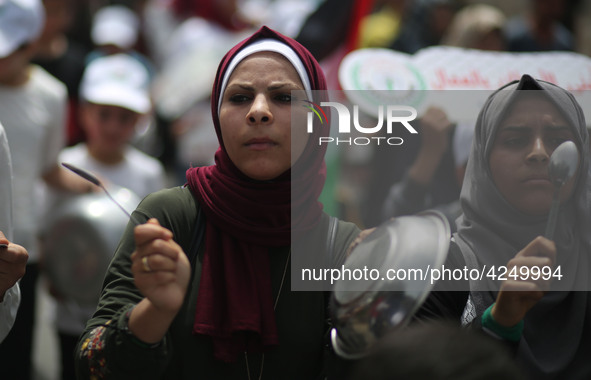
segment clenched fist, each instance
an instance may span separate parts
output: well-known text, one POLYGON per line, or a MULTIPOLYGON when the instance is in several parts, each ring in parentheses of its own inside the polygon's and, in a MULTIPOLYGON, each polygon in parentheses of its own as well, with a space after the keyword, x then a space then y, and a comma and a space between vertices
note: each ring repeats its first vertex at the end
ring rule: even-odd
POLYGON ((25 274, 27 259, 28 261, 28 253, 24 247, 10 242, 6 239, 4 234, 0 230, 0 302, 2 302, 6 291, 12 287, 25 274))
POLYGON ((151 219, 146 223, 135 227, 134 234, 136 245, 136 249, 131 256, 132 264, 131 268, 136 286, 144 296, 151 302, 154 307, 162 312, 175 313, 180 309, 186 293, 191 271, 188 259, 179 245, 173 240, 171 231, 161 226, 156 219, 151 219))

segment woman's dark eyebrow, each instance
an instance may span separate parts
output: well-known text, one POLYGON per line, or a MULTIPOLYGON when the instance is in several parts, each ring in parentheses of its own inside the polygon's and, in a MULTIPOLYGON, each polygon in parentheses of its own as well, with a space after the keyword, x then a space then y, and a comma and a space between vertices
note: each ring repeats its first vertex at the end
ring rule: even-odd
MULTIPOLYGON (((528 131, 532 129, 532 127, 525 125, 508 125, 501 128, 500 132, 521 132, 528 131)), ((566 125, 545 125, 543 130, 559 131, 566 130, 570 130, 570 128, 566 125)))
POLYGON ((296 88, 300 88, 302 87, 296 84, 297 83, 290 81, 286 81, 288 82, 283 82, 275 84, 270 85, 267 89, 271 91, 272 91, 284 88, 285 87, 296 88))
POLYGON ((545 129, 555 131, 569 130, 570 132, 571 128, 569 126, 565 125, 548 125, 543 128, 545 129))
POLYGON ((247 84, 232 84, 234 85, 230 85, 226 88, 230 89, 234 87, 237 87, 241 89, 249 91, 253 91, 254 89, 255 88, 247 84))
MULTIPOLYGON (((266 88, 269 91, 274 91, 285 87, 289 87, 300 88, 296 83, 290 81, 288 82, 283 82, 275 84, 272 84, 266 88)), ((228 86, 228 88, 237 87, 247 91, 254 91, 254 87, 252 85, 248 84, 243 84, 237 83, 239 84, 232 84, 228 86)))
POLYGON ((499 132, 522 132, 527 131, 531 129, 532 128, 526 125, 508 125, 502 127, 499 132))

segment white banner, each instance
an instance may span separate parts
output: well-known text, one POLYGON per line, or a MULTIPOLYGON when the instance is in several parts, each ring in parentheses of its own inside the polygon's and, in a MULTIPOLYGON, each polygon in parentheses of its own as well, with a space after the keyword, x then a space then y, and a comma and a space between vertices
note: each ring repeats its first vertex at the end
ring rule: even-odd
POLYGON ((374 114, 378 104, 392 103, 397 104, 404 103, 414 106, 420 113, 428 106, 432 105, 442 107, 453 121, 474 121, 477 114, 489 94, 503 85, 513 80, 517 80, 524 74, 556 84, 570 91, 578 100, 586 114, 587 123, 591 125, 591 58, 577 53, 559 52, 521 53, 493 52, 439 46, 422 49, 413 56, 386 49, 361 49, 350 53, 343 60, 339 69, 339 82, 351 101, 360 105, 363 110, 370 114, 374 114), (447 90, 464 90, 450 96, 447 90), (367 91, 374 95, 369 97, 367 91))

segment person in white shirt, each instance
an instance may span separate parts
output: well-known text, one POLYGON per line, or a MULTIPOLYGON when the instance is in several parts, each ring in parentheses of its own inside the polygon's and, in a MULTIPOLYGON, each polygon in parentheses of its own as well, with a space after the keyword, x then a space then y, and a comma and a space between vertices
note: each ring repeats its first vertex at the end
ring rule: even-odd
POLYGON ((22 297, 15 323, 10 333, 0 345, 0 357, 2 361, 2 378, 14 380, 30 379, 33 366, 31 358, 35 320, 35 310, 38 273, 38 255, 37 238, 40 206, 43 192, 41 183, 64 190, 79 193, 94 191, 92 185, 58 165, 57 156, 65 144, 67 93, 65 85, 50 75, 40 67, 30 63, 36 51, 36 43, 44 24, 44 9, 40 0, 0 0, 0 121, 4 126, 7 140, 11 148, 13 176, 13 214, 14 240, 23 246, 29 254, 26 271, 19 284, 22 297))
MULTIPOLYGON (((118 54, 96 58, 90 62, 84 72, 80 87, 79 111, 81 126, 86 135, 86 141, 64 149, 59 156, 59 161, 77 166, 98 176, 112 192, 121 187, 127 188, 140 199, 165 187, 165 171, 163 165, 156 159, 134 147, 130 143, 135 135, 137 127, 143 124, 151 111, 151 103, 149 95, 150 76, 145 67, 130 55, 118 54)), ((59 290, 55 288, 57 299, 57 311, 56 324, 62 352, 62 379, 74 379, 74 363, 72 353, 80 335, 84 330, 86 322, 91 317, 96 305, 89 307, 59 294, 59 290)), ((58 194, 53 202, 55 208, 72 199, 70 194, 65 197, 58 194)), ((110 250, 115 252, 116 245, 110 250)))
POLYGON ((4 129, 0 123, 0 179, 0 202, 3 206, 0 209, 0 243, 7 246, 0 246, 0 342, 2 342, 8 334, 15 321, 18 308, 21 296, 20 289, 17 282, 24 274, 28 257, 28 253, 22 246, 10 243, 9 239, 12 237, 12 172, 10 151, 8 145, 4 129))

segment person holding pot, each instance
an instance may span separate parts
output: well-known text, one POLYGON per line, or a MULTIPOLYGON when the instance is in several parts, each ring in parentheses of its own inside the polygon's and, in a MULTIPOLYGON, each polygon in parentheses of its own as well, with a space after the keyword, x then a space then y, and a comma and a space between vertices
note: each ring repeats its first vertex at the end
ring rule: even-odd
POLYGON ((526 374, 532 378, 589 378, 591 374, 591 301, 588 275, 591 265, 591 178, 589 172, 589 138, 583 111, 571 93, 551 83, 523 75, 520 80, 511 82, 493 93, 485 103, 477 119, 475 136, 460 197, 463 213, 457 221, 458 232, 454 236, 447 264, 483 270, 488 283, 466 281, 470 291, 446 292, 437 290, 431 294, 417 317, 450 317, 483 330, 507 343, 526 374), (560 206, 556 228, 552 241, 544 236, 555 187, 549 177, 548 168, 550 157, 556 148, 565 141, 574 141, 579 153, 577 172, 559 189, 560 206))
POLYGON ((78 377, 161 379, 227 378, 240 379, 280 378, 311 379, 324 376, 327 323, 327 298, 323 292, 296 292, 290 290, 292 244, 303 244, 319 258, 334 250, 334 260, 343 261, 346 249, 359 232, 355 225, 335 220, 322 212, 322 206, 317 200, 325 179, 324 150, 317 145, 318 137, 328 135, 328 126, 315 125, 313 134, 308 134, 305 123, 292 124, 292 119, 305 121, 308 108, 292 105, 292 91, 297 90, 305 94, 305 101, 320 102, 326 88, 325 78, 316 60, 300 44, 265 26, 231 49, 220 62, 212 94, 212 115, 220 146, 215 155, 216 165, 188 169, 186 186, 159 191, 145 198, 133 214, 146 224, 128 225, 106 276, 98 307, 80 339, 76 353, 78 377))

